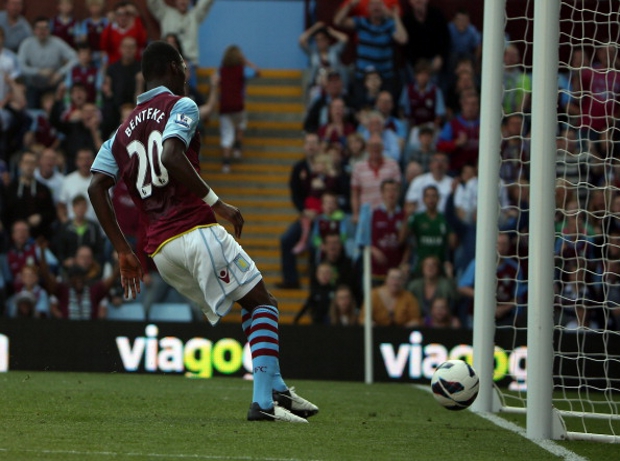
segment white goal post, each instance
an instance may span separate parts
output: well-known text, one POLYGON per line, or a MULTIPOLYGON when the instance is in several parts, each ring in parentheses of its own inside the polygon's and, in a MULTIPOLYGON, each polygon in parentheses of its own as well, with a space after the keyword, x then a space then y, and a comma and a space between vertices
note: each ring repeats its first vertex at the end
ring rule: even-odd
POLYGON ((620 211, 613 208, 612 199, 620 194, 620 124, 613 116, 618 107, 604 98, 620 101, 620 14, 612 2, 589 0, 524 0, 510 9, 514 16, 507 14, 507 0, 486 0, 484 11, 480 139, 474 313, 474 365, 480 377, 480 394, 472 407, 473 411, 526 413, 526 435, 532 439, 576 439, 620 443, 620 316, 616 312, 620 305, 613 297, 610 279, 620 286, 620 255, 605 223, 617 219, 620 227, 620 211), (527 267, 527 304, 521 307, 516 300, 514 311, 523 312, 527 322, 496 327, 498 253, 496 247, 498 233, 516 234, 512 258, 527 267), (501 392, 493 385, 495 336, 498 330, 515 336, 527 334, 527 381, 519 388, 501 392), (525 228, 502 229, 497 189, 501 180, 517 194, 511 206, 518 215, 530 218, 525 228), (520 158, 522 176, 510 183, 500 171, 507 160, 498 154, 509 139, 518 141, 527 155, 520 158), (505 72, 511 65, 504 61, 504 51, 511 46, 522 51, 523 62, 518 64, 531 83, 516 89, 505 86, 505 72), (523 121, 520 135, 505 134, 503 122, 515 115, 523 121), (507 94, 527 95, 522 106, 510 112, 502 104, 507 94), (521 35, 505 33, 512 20, 525 24, 521 35), (602 63, 594 57, 600 48, 606 48, 608 63, 602 63), (555 186, 561 186, 562 194, 559 198, 555 186), (574 253, 563 252, 570 244, 574 253))

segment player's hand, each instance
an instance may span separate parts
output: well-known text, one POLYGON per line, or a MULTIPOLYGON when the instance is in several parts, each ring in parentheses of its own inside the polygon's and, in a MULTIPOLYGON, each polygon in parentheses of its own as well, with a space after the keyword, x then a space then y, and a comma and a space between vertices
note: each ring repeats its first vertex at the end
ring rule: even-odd
POLYGON ((212 207, 213 211, 220 217, 231 223, 234 227, 235 235, 236 239, 241 237, 242 229, 244 224, 244 220, 239 209, 226 203, 219 199, 212 207))
POLYGON ((140 282, 143 276, 143 271, 140 263, 136 255, 132 252, 128 253, 119 253, 119 264, 121 276, 121 283, 124 290, 124 298, 129 300, 129 295, 131 294, 132 299, 136 299, 138 293, 140 293, 140 282))

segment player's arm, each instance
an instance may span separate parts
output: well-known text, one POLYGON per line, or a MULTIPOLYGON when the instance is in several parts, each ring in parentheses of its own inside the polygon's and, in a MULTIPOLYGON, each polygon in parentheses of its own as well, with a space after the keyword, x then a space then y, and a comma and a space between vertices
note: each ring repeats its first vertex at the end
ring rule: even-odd
POLYGON ((241 236, 244 221, 239 209, 226 203, 221 200, 201 177, 191 164, 185 153, 186 147, 184 142, 179 137, 170 137, 164 141, 161 160, 171 178, 184 185, 209 205, 217 215, 233 224, 237 239, 241 236))
POLYGON ((195 133, 197 124, 199 120, 199 110, 195 103, 187 98, 182 98, 176 103, 171 112, 163 134, 163 146, 161 160, 163 165, 168 171, 169 177, 182 184, 208 204, 218 216, 233 224, 236 238, 241 236, 244 220, 239 210, 235 207, 223 202, 207 184, 192 165, 185 153, 188 146, 195 133))
POLYGON ((142 266, 126 239, 119 226, 109 193, 109 189, 114 186, 118 171, 118 167, 111 151, 111 147, 115 137, 114 137, 103 144, 91 168, 93 175, 88 190, 90 200, 99 222, 118 254, 121 279, 125 298, 131 296, 134 300, 140 291, 140 284, 143 274, 142 266))
POLYGON ((125 298, 131 296, 134 300, 140 292, 140 281, 142 280, 143 272, 140 262, 127 241, 119 226, 108 191, 115 183, 114 178, 106 174, 99 172, 94 172, 88 191, 92 206, 102 227, 118 254, 121 279, 125 298))

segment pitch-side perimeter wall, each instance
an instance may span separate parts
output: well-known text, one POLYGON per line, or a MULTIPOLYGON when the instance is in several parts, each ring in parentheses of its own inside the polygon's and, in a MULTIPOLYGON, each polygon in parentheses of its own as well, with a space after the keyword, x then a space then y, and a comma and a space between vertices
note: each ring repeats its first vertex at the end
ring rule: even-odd
MULTIPOLYGON (((252 370, 249 349, 238 324, 223 324, 215 328, 202 324, 116 322, 4 320, 0 320, 0 370, 169 373, 206 378, 225 375, 242 376, 252 370)), ((436 366, 448 359, 472 359, 471 331, 461 330, 374 328, 374 377, 376 381, 428 383, 436 366)), ((364 380, 363 345, 363 332, 361 328, 351 328, 283 325, 280 330, 282 367, 289 379, 309 379, 359 381, 364 380)), ((496 337, 495 364, 495 381, 514 390, 525 389, 527 380, 527 351, 524 334, 513 337, 512 333, 498 331, 496 337)), ((588 345, 587 355, 605 357, 605 348, 613 355, 620 355, 620 340, 612 337, 607 345, 596 339, 601 335, 594 335, 585 342, 582 332, 563 336, 563 351, 570 345, 575 352, 574 359, 563 359, 564 375, 605 376, 596 366, 603 367, 604 361, 582 361, 577 353, 579 343, 588 345)), ((620 380, 620 368, 609 370, 615 380, 620 380)))

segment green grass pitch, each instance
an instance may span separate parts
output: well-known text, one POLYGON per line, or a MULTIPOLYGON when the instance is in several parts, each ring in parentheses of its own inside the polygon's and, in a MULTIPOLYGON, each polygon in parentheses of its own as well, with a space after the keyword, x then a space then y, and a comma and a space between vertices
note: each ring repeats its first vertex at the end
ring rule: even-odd
MULTIPOLYGON (((174 375, 96 374, 44 372, 10 372, 0 375, 0 460, 90 461, 127 460, 253 460, 276 461, 309 460, 520 460, 549 460, 558 458, 522 437, 500 428, 468 411, 451 412, 439 407, 429 393, 410 385, 304 381, 291 382, 300 394, 317 404, 321 410, 307 425, 279 423, 251 423, 244 420, 251 398, 251 383, 238 378, 190 379, 174 375)), ((617 459, 618 446, 584 442, 561 442, 563 446, 588 459, 617 459)))

